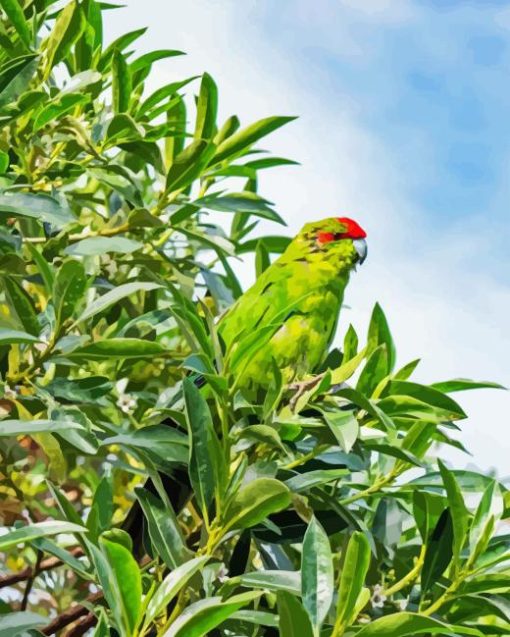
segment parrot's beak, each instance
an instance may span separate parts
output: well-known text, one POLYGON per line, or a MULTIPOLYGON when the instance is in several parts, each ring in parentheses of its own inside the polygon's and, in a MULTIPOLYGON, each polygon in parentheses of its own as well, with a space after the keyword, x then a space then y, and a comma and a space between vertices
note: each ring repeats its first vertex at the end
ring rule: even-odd
POLYGON ((353 245, 359 257, 358 263, 361 265, 365 260, 367 256, 367 245, 365 239, 353 239, 353 245))

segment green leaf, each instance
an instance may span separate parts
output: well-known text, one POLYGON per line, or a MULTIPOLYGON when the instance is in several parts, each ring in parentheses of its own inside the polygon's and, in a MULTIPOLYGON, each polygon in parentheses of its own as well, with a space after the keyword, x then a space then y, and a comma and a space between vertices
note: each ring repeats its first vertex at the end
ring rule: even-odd
POLYGON ((42 47, 45 51, 46 64, 45 67, 44 79, 47 79, 53 67, 66 58, 75 42, 76 42, 82 33, 85 27, 85 20, 80 5, 74 1, 66 5, 59 14, 55 22, 53 29, 47 39, 43 42, 42 47))
POLYGON ((165 85, 157 90, 142 103, 138 110, 137 117, 139 119, 146 115, 163 100, 169 97, 173 97, 177 92, 180 89, 197 78, 199 76, 194 76, 183 80, 165 85))
POLYGON ((0 213, 8 213, 9 215, 34 218, 41 222, 46 222, 59 227, 76 220, 69 209, 63 206, 61 202, 51 196, 43 194, 21 193, 10 193, 2 192, 0 195, 0 213))
POLYGON ((0 70, 0 110, 13 103, 26 91, 36 72, 40 61, 36 55, 28 55, 20 58, 17 58, 6 65, 0 70))
POLYGON ((51 294, 52 290, 53 290, 54 278, 53 272, 51 267, 42 254, 38 251, 36 247, 30 244, 28 244, 29 251, 43 281, 47 292, 51 294))
POLYGON ((455 477, 446 467, 441 460, 438 460, 438 465, 446 492, 450 511, 453 523, 453 532, 454 536, 453 549, 453 554, 454 564, 458 567, 459 562, 462 549, 467 539, 469 523, 469 513, 466 507, 460 487, 455 477))
POLYGON ((255 571, 247 573, 235 578, 235 584, 252 588, 261 588, 270 591, 283 591, 297 595, 301 595, 301 575, 299 571, 271 570, 265 570, 261 571, 255 571))
POLYGON ((5 151, 0 151, 0 175, 1 175, 5 174, 8 168, 10 163, 10 159, 8 153, 4 152, 5 151))
POLYGON ((203 567, 210 558, 207 556, 202 556, 190 560, 180 565, 167 575, 158 587, 155 593, 148 604, 144 622, 147 626, 163 612, 172 600, 187 583, 193 575, 203 568, 203 567))
POLYGON ((78 305, 82 300, 88 287, 88 283, 84 267, 81 262, 71 260, 65 262, 58 268, 53 287, 53 302, 56 320, 57 332, 66 320, 72 317, 78 305))
POLYGON ((203 73, 197 105, 197 112, 194 136, 195 140, 208 140, 212 138, 215 130, 218 102, 217 87, 213 79, 208 73, 203 73))
POLYGON ((21 435, 29 435, 46 432, 51 433, 57 433, 60 431, 66 431, 70 429, 83 429, 82 425, 76 422, 68 420, 57 421, 53 420, 0 420, 0 437, 7 437, 21 435))
POLYGON ((280 591, 277 595, 280 637, 313 637, 313 632, 308 615, 303 607, 297 599, 291 594, 285 591, 280 591))
POLYGON ((306 531, 303 542, 301 570, 302 576, 302 593, 303 605, 310 619, 315 637, 319 635, 321 627, 329 611, 333 598, 334 575, 331 549, 328 537, 320 523, 313 517, 306 531))
POLYGON ((342 468, 340 469, 321 469, 306 471, 305 473, 299 474, 285 481, 286 485, 292 493, 298 493, 330 482, 337 481, 343 477, 349 475, 350 471, 347 469, 342 468))
POLYGON ((166 187, 167 193, 186 188, 196 179, 201 175, 215 152, 215 145, 208 141, 202 140, 195 140, 175 157, 168 171, 166 181, 166 187))
POLYGON ((115 49, 112 58, 112 92, 114 113, 118 113, 128 112, 132 89, 131 72, 123 54, 117 49, 115 49))
POLYGON ((223 195, 212 194, 194 201, 193 203, 207 209, 226 212, 245 213, 271 220, 284 225, 284 223, 280 216, 270 207, 269 202, 255 193, 247 191, 239 193, 231 193, 223 195))
POLYGON ((341 573, 337 605, 337 615, 336 622, 344 628, 351 625, 356 618, 356 613, 358 612, 357 603, 363 590, 364 583, 370 564, 371 553, 370 544, 365 535, 361 532, 355 531, 350 537, 341 573))
POLYGON ((404 637, 418 634, 422 635, 426 633, 434 634, 438 633, 442 635, 455 636, 455 631, 451 630, 448 625, 437 620, 431 618, 416 614, 404 612, 400 612, 376 619, 356 633, 356 637, 404 637))
POLYGON ((505 389, 505 387, 497 383, 486 381, 476 381, 468 379, 459 378, 448 381, 433 383, 431 387, 441 392, 446 393, 482 388, 505 389))
POLYGON ((143 70, 147 67, 149 67, 156 61, 178 56, 185 55, 184 51, 176 50, 163 49, 161 50, 155 50, 142 55, 131 63, 130 66, 131 72, 134 73, 143 70))
POLYGON ((199 390, 190 378, 186 378, 183 382, 183 389, 187 422, 191 439, 190 446, 189 473, 194 492, 203 514, 207 518, 207 512, 215 494, 219 499, 224 491, 226 471, 225 462, 214 427, 211 414, 204 398, 199 390))
POLYGON ((0 633, 1 637, 20 637, 28 631, 43 626, 48 623, 47 617, 44 617, 35 613, 23 611, 25 612, 14 612, 0 615, 0 633))
POLYGON ((389 384, 389 393, 397 395, 409 396, 429 405, 447 412, 453 418, 465 418, 466 414, 458 404, 453 399, 434 388, 416 383, 405 381, 392 380, 389 384))
POLYGON ((145 489, 140 487, 136 489, 135 494, 141 506, 147 522, 150 539, 154 549, 164 562, 170 569, 174 569, 180 565, 190 557, 190 552, 186 547, 174 512, 170 506, 166 506, 163 501, 145 489))
POLYGON ((41 330, 41 328, 37 319, 37 314, 31 298, 18 281, 10 277, 2 277, 3 285, 3 290, 10 310, 18 319, 25 331, 34 336, 38 336, 41 330))
POLYGON ((82 533, 87 532, 86 527, 74 523, 49 520, 18 528, 0 535, 0 550, 4 551, 18 544, 30 542, 35 539, 64 533, 65 534, 82 533))
POLYGON ((240 489, 226 508, 223 515, 223 527, 225 531, 232 529, 249 528, 263 521, 268 515, 289 507, 291 500, 291 493, 284 483, 272 478, 257 478, 240 489))
POLYGON ((453 554, 453 523, 450 511, 447 507, 441 515, 427 543, 426 551, 421 576, 421 583, 422 593, 427 592, 442 575, 452 560, 453 554))
POLYGON ((486 527, 489 522, 491 515, 494 515, 496 519, 500 518, 503 511, 503 500, 501 497, 500 490, 495 480, 486 487, 476 510, 470 530, 470 543, 472 551, 475 550, 480 541, 486 527))
POLYGON ((74 350, 70 353, 66 354, 66 358, 84 360, 101 360, 121 358, 149 358, 166 354, 167 350, 157 343, 141 339, 129 338, 115 338, 113 339, 98 341, 74 350))
POLYGON ((185 609, 167 631, 163 635, 163 637, 202 637, 222 623, 238 610, 260 597, 260 593, 256 592, 246 592, 232 597, 224 601, 219 597, 213 597, 201 600, 192 604, 185 609))
POLYGON ((343 411, 339 410, 334 412, 321 410, 323 417, 342 450, 349 454, 359 435, 359 424, 356 417, 352 411, 343 411))
POLYGON ((95 490, 92 505, 86 523, 89 530, 89 537, 91 541, 96 542, 100 534, 107 530, 110 526, 114 510, 113 505, 113 489, 110 477, 104 476, 95 490))
POLYGON ((26 19, 21 5, 18 0, 0 0, 0 6, 2 7, 10 21, 14 27, 20 38, 27 48, 30 48, 32 41, 32 35, 30 26, 26 19))
POLYGON ((25 344, 31 344, 36 343, 41 341, 38 338, 32 335, 25 332, 21 331, 6 329, 0 329, 0 345, 9 345, 22 343, 25 344))
POLYGON ((122 51, 124 50, 140 37, 145 34, 148 28, 143 27, 124 34, 112 42, 102 54, 97 66, 98 71, 102 73, 106 72, 110 67, 112 61, 112 57, 115 50, 122 51))
POLYGON ((102 255, 106 253, 110 253, 129 254, 142 248, 143 244, 141 242, 118 236, 116 237, 93 237, 87 238, 72 244, 65 248, 64 252, 69 255, 78 256, 91 256, 102 255))
POLYGON ((33 128, 35 133, 36 132, 51 122, 56 122, 59 118, 73 110, 78 104, 83 104, 89 100, 89 96, 74 93, 70 93, 61 96, 60 98, 50 103, 39 112, 34 122, 33 128))
POLYGON ((360 374, 356 387, 356 390, 368 397, 371 397, 374 391, 382 379, 386 377, 390 372, 388 360, 388 354, 387 345, 384 343, 373 350, 360 374))
POLYGON ((130 550, 121 544, 107 539, 103 536, 99 540, 101 548, 106 559, 107 568, 100 578, 107 600, 115 618, 122 637, 130 637, 137 626, 141 610, 142 586, 140 569, 130 550))
POLYGON ((102 446, 114 444, 124 445, 129 448, 147 450, 157 455, 169 462, 176 462, 183 465, 187 462, 189 453, 188 448, 188 440, 187 436, 174 429, 164 425, 154 425, 140 428, 134 431, 124 432, 106 439, 102 441, 102 446))
POLYGON ((367 338, 367 353, 370 354, 379 346, 385 344, 389 371, 393 370, 396 359, 396 350, 386 317, 380 305, 377 302, 374 307, 369 326, 367 338))
POLYGON ((279 236, 267 236, 250 240, 239 245, 237 252, 239 255, 255 251, 258 242, 263 242, 266 248, 270 254, 280 254, 284 252, 290 243, 291 239, 289 237, 279 236))
POLYGON ((260 277, 263 272, 271 265, 270 255, 263 241, 259 241, 256 247, 255 258, 255 262, 256 278, 260 277))
POLYGON ((257 141, 284 125, 295 119, 295 117, 274 116, 263 119, 231 135, 221 142, 213 158, 211 163, 215 164, 238 155, 248 150, 257 141))
POLYGON ((89 319, 124 298, 141 291, 147 292, 162 287, 158 284, 147 282, 138 281, 136 282, 126 283, 118 286, 101 296, 91 303, 81 315, 76 319, 76 323, 89 319))

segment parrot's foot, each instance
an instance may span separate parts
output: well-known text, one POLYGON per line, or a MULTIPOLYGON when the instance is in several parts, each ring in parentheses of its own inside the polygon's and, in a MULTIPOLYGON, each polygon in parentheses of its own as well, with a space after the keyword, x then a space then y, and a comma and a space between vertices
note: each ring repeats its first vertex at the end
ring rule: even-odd
POLYGON ((326 373, 322 373, 307 380, 296 382, 289 385, 288 389, 295 392, 290 401, 289 405, 292 411, 294 411, 300 398, 308 391, 316 387, 324 377, 326 373))

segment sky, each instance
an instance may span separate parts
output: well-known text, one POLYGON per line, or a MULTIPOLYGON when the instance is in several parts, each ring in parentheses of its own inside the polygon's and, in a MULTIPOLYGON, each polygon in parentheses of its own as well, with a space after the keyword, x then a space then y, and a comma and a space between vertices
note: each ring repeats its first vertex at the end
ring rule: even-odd
MULTIPOLYGON (((341 322, 344 328, 351 321, 363 335, 376 300, 383 306, 395 337, 400 364, 421 357, 416 380, 431 382, 457 377, 494 380, 510 387, 510 266, 508 202, 510 198, 510 135, 507 123, 510 110, 510 3, 506 0, 320 0, 127 0, 125 8, 108 14, 106 33, 109 39, 144 25, 150 29, 137 46, 139 51, 176 47, 189 55, 157 62, 152 82, 156 85, 208 71, 219 85, 221 119, 236 113, 245 124, 269 115, 298 115, 297 120, 264 141, 264 149, 299 161, 301 165, 265 171, 259 192, 271 200, 288 225, 284 232, 294 235, 305 221, 331 216, 350 216, 358 220, 368 233, 369 258, 351 281, 341 322)), ((443 455, 458 467, 475 466, 484 470, 496 469, 501 477, 510 476, 510 392, 481 390, 456 395, 470 416, 458 436, 473 456, 450 451, 443 455)), ((250 263, 245 266, 242 279, 249 285, 254 276, 250 263)))

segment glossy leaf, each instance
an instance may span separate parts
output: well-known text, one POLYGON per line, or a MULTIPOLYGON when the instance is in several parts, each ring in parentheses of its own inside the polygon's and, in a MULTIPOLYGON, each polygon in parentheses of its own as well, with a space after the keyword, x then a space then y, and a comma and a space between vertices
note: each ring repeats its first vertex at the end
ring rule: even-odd
POLYGON ((123 237, 118 236, 109 238, 103 237, 93 237, 87 238, 72 244, 65 249, 65 253, 74 256, 89 256, 102 255, 106 253, 110 253, 129 254, 142 248, 144 245, 137 241, 123 237))
POLYGON ((454 541, 453 542, 453 556, 455 564, 458 564, 462 549, 467 539, 467 535, 469 524, 469 514, 462 495, 459 485, 454 476, 439 459, 438 463, 444 486, 446 491, 453 524, 454 541))
POLYGON ((99 541, 105 559, 99 571, 101 583, 120 632, 123 637, 128 637, 132 635, 138 623, 141 610, 142 587, 140 570, 136 561, 129 550, 120 543, 101 537, 99 541))
POLYGON ((60 327, 68 319, 72 317, 78 305, 82 300, 86 291, 88 284, 84 268, 81 262, 75 261, 66 261, 58 270, 54 281, 53 292, 53 302, 55 311, 57 327, 60 327))
POLYGON ((132 88, 131 71, 122 53, 117 49, 115 49, 112 58, 112 88, 113 104, 115 113, 123 113, 128 111, 131 97, 132 88))
POLYGON ((117 358, 147 358, 164 355, 166 351, 162 346, 157 343, 141 339, 129 338, 116 338, 97 342, 73 350, 72 353, 66 355, 67 358, 74 359, 103 360, 117 358))
POLYGON ((18 0, 0 0, 0 5, 5 12, 15 29, 24 45, 28 48, 31 46, 32 39, 31 28, 25 17, 23 9, 18 0))
POLYGON ((66 534, 81 533, 87 532, 86 527, 74 523, 49 520, 36 523, 8 531, 0 536, 0 550, 4 551, 18 544, 25 543, 29 543, 33 540, 38 538, 52 536, 64 533, 66 534))
POLYGON ((313 632, 309 617, 301 604, 294 595, 284 591, 280 591, 277 596, 278 608, 280 637, 313 637, 313 632))
POLYGON ((356 637, 404 637, 413 635, 436 634, 455 637, 456 632, 446 624, 430 617, 426 617, 413 613, 401 612, 377 619, 361 629, 356 635, 356 637))
POLYGON ((294 117, 283 117, 270 117, 259 121, 247 127, 236 132, 224 140, 219 146, 215 155, 212 163, 217 163, 233 157, 247 150, 257 141, 284 125, 295 119, 294 117))
POLYGON ((33 344, 41 341, 38 338, 26 332, 16 330, 4 329, 0 329, 0 345, 7 345, 23 343, 24 344, 33 344))
POLYGON ((38 336, 41 330, 40 325, 37 319, 37 314, 32 299, 23 287, 13 277, 2 277, 3 289, 9 308, 14 315, 18 318, 20 325, 25 331, 34 336, 38 336))
POLYGON ((30 630, 40 628, 46 624, 47 624, 47 618, 41 615, 31 612, 25 611, 23 612, 14 612, 0 615, 0 635, 3 637, 18 637, 30 630))
POLYGON ((225 530, 232 529, 249 528, 261 522, 269 515, 288 507, 291 499, 289 489, 281 482, 272 478, 258 478, 240 489, 226 508, 223 517, 225 530))
POLYGON ((189 552, 185 545, 177 519, 172 509, 156 496, 143 488, 140 487, 136 489, 136 496, 142 508, 147 523, 149 535, 155 551, 164 562, 170 569, 174 569, 183 563, 183 561, 189 558, 189 552))
POLYGON ((60 421, 54 420, 0 420, 0 437, 8 437, 22 435, 30 435, 38 433, 53 433, 61 431, 65 431, 71 429, 84 429, 80 423, 69 420, 64 420, 60 421))
POLYGON ((370 544, 365 535, 361 532, 356 531, 351 536, 348 543, 345 557, 342 568, 337 603, 337 623, 344 628, 350 625, 356 619, 357 603, 362 592, 366 576, 370 565, 371 553, 370 544))
POLYGON ((212 138, 215 128, 218 102, 217 87, 213 79, 208 73, 203 73, 197 105, 197 112, 194 136, 196 140, 207 140, 212 138))
POLYGON ((238 610, 260 597, 260 593, 254 592, 246 592, 229 598, 223 601, 221 597, 213 597, 201 600, 192 604, 185 609, 167 631, 163 635, 163 637, 201 637, 205 635, 231 616, 238 610))
POLYGON ((333 598, 333 588, 334 580, 332 556, 329 539, 320 523, 313 517, 304 536, 301 568, 302 578, 302 591, 303 605, 310 619, 314 635, 318 635, 331 606, 333 598))
POLYGON ((209 560, 209 556, 200 556, 185 562, 170 572, 159 585, 155 593, 148 604, 145 619, 145 624, 149 625, 159 614, 163 612, 171 601, 188 582, 209 560))
POLYGON ((184 379, 183 388, 187 421, 191 440, 190 445, 189 471, 191 481, 196 498, 205 516, 213 500, 214 495, 221 497, 224 487, 224 480, 226 473, 223 456, 207 403, 198 389, 190 379, 184 379))
POLYGON ((74 221, 74 217, 69 209, 58 200, 48 195, 43 194, 21 193, 8 193, 4 192, 0 194, 0 214, 5 212, 15 216, 28 217, 60 227, 70 222, 74 221))
POLYGON ((77 318, 76 323, 89 319, 116 303, 122 299, 141 291, 147 292, 161 287, 157 284, 146 282, 133 282, 131 283, 126 283, 115 288, 104 294, 88 305, 84 312, 77 318))
POLYGON ((454 533, 452 516, 448 508, 443 511, 428 541, 425 556, 424 563, 421 575, 421 587, 423 593, 427 592, 436 582, 444 572, 452 560, 453 554, 454 533))

